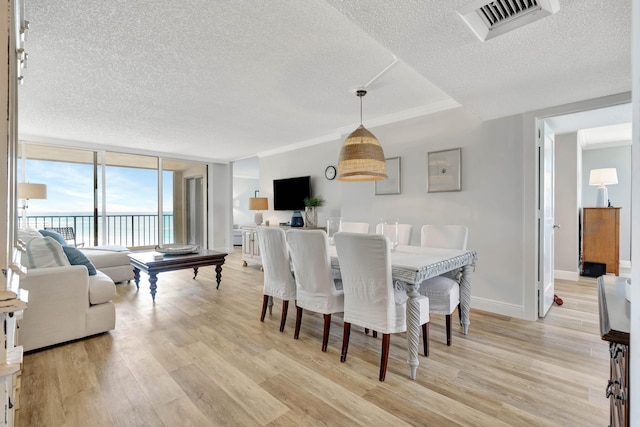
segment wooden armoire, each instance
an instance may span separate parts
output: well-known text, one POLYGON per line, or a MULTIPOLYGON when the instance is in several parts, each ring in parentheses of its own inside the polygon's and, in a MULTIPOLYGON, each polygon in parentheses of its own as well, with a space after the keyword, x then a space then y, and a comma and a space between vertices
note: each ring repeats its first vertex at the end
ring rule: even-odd
POLYGON ((606 272, 619 275, 619 245, 620 240, 619 236, 620 220, 620 208, 614 207, 604 207, 600 208, 583 208, 583 225, 582 256, 583 266, 585 262, 601 263, 606 264, 606 272))

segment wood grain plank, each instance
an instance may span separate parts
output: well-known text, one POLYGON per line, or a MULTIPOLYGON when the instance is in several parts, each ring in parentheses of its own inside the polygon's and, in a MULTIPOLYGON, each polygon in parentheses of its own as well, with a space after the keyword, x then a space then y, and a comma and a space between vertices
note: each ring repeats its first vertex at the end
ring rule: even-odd
POLYGON ((306 312, 299 341, 292 338, 295 315, 292 303, 284 334, 278 331, 281 301, 276 298, 273 315, 260 322, 263 273, 255 266, 243 268, 239 252, 228 256, 220 289, 215 289, 215 268, 201 268, 196 281, 189 270, 160 273, 156 303, 151 300, 145 276, 139 290, 132 284, 118 284, 116 298, 117 326, 112 332, 25 354, 19 409, 16 413, 17 427, 94 425, 105 426, 188 426, 385 425, 600 426, 608 423, 608 402, 603 392, 608 380, 608 346, 599 337, 596 280, 582 277, 579 282, 556 281, 556 291, 564 300, 563 307, 553 306, 545 318, 532 322, 472 309, 470 333, 465 337, 454 324, 452 347, 445 345, 444 318, 434 315, 431 324, 431 357, 421 357, 416 381, 408 379, 406 335, 396 333, 391 340, 389 365, 385 383, 377 381, 381 341, 356 329, 352 330, 348 360, 340 364, 342 316, 333 316, 327 353, 320 352, 323 317, 306 312))

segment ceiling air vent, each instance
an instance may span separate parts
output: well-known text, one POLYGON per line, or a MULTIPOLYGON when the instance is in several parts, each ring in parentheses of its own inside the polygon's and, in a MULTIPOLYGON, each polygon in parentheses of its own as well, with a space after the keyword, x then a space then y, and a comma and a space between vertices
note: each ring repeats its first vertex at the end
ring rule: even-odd
POLYGON ((487 2, 486 0, 475 0, 457 12, 480 40, 485 41, 553 14, 559 10, 558 0, 500 0, 487 2))

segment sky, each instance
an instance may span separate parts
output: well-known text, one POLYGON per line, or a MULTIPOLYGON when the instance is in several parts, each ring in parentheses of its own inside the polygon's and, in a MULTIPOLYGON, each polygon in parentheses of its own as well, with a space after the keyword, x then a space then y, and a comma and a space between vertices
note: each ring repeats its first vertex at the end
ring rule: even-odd
MULTIPOLYGON (((27 215, 46 214, 93 213, 93 166, 89 164, 69 163, 39 160, 26 160, 26 182, 47 184, 47 200, 29 200, 27 215)), ((107 213, 157 213, 157 170, 107 166, 106 175, 106 196, 107 213)), ((163 174, 163 212, 172 212, 172 172, 166 170, 163 174)), ((98 204, 102 203, 101 186, 101 172, 99 171, 99 189, 98 204)), ((18 181, 22 183, 22 164, 18 161, 18 181)), ((99 204, 99 211, 103 208, 99 204)), ((22 206, 21 200, 18 206, 22 206)))

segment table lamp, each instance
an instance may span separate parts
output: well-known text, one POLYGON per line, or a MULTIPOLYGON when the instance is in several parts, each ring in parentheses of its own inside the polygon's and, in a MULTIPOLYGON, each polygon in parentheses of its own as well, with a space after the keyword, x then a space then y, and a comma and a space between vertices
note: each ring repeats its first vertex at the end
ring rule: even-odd
POLYGON ((590 172, 589 186, 598 186, 596 202, 596 207, 608 207, 608 192, 606 185, 618 184, 618 180, 616 168, 603 168, 601 169, 592 169, 590 172))
POLYGON ((268 198, 264 197, 257 197, 258 190, 255 193, 255 197, 249 198, 249 210, 257 211, 254 216, 254 220, 257 225, 261 225, 263 221, 263 215, 261 211, 268 209, 268 198))

